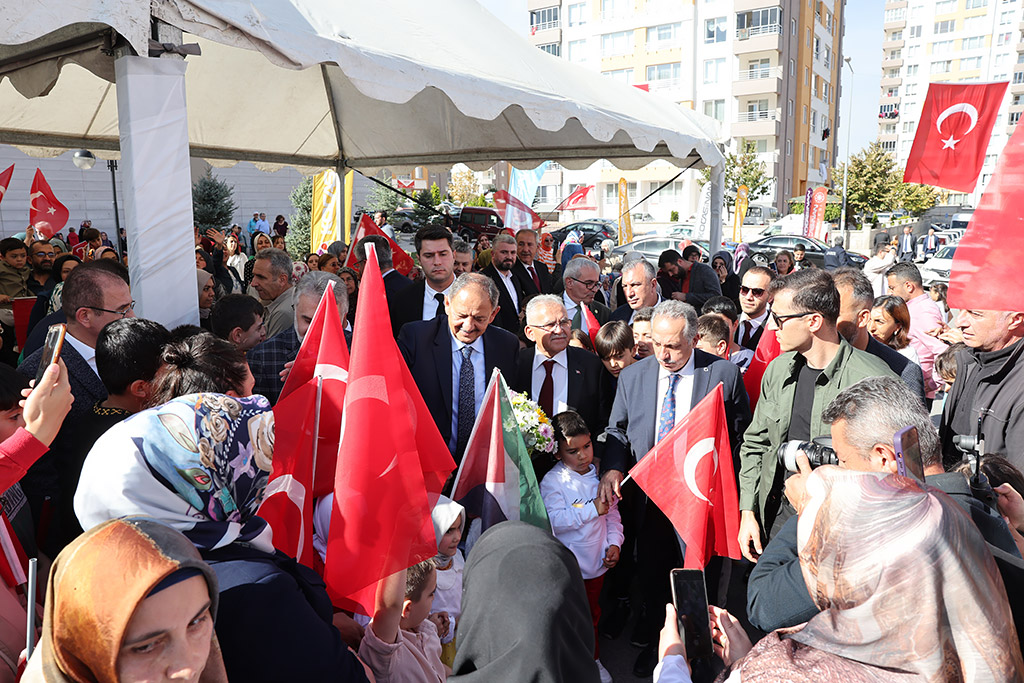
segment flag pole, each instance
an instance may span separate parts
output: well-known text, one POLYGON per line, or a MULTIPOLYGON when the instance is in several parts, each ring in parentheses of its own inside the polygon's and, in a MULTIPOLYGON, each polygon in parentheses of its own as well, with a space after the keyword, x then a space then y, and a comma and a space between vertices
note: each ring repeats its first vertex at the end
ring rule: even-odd
POLYGON ((319 375, 316 376, 317 384, 315 403, 315 412, 313 436, 312 463, 312 480, 315 484, 316 478, 316 473, 319 437, 321 405, 323 382, 323 377, 319 375))
POLYGON ((27 621, 26 644, 26 659, 30 659, 35 648, 35 641, 36 633, 35 629, 36 613, 36 599, 38 568, 38 562, 37 558, 29 558, 28 574, 27 597, 27 621))
POLYGON ((627 473, 626 477, 619 484, 620 488, 627 483, 627 482, 631 480, 631 474, 627 473))

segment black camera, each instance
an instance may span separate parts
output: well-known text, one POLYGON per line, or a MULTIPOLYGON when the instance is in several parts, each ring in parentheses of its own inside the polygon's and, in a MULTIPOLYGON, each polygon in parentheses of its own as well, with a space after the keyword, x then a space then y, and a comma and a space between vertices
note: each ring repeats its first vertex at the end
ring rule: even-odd
POLYGON ((837 455, 831 444, 831 437, 820 437, 809 441, 801 441, 793 440, 785 442, 777 448, 777 456, 779 464, 787 470, 795 473, 800 471, 796 461, 797 453, 804 452, 812 468, 822 465, 838 465, 837 455))

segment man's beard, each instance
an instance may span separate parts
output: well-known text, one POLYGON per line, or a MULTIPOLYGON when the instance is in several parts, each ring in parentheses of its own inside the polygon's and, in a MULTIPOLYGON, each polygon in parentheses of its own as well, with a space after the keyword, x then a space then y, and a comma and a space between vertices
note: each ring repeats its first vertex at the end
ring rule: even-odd
POLYGON ((509 272, 514 265, 514 261, 495 261, 495 265, 498 270, 505 272, 509 272))

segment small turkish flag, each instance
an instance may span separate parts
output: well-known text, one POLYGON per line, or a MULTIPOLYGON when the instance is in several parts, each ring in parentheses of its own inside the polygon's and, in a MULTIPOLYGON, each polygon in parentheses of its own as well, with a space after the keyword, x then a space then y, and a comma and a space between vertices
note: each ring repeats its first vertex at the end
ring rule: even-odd
POLYGON ((30 211, 29 222, 38 229, 42 227, 40 223, 48 224, 51 235, 62 229, 68 221, 69 215, 68 209, 58 201, 41 171, 37 168, 30 190, 30 211))
POLYGON ((684 569, 704 568, 713 555, 741 559, 738 541, 739 516, 738 495, 724 405, 722 384, 720 383, 630 470, 629 475, 668 518, 685 544, 684 569))
POLYGON ((930 83, 903 179, 905 183, 916 182, 964 192, 973 191, 982 168, 993 128, 1001 106, 1007 82, 982 84, 930 83))
POLYGON ((596 202, 594 198, 595 188, 594 184, 580 187, 575 190, 565 199, 561 209, 566 210, 596 210, 596 202))
POLYGON ((6 193, 13 175, 14 163, 8 168, 1 173, 0 174, 0 201, 2 201, 6 193))
POLYGON ((355 262, 355 246, 362 237, 373 235, 380 235, 387 238, 392 252, 392 260, 393 268, 403 275, 408 276, 415 266, 413 259, 391 238, 386 235, 373 221, 368 214, 363 213, 361 217, 344 265, 351 268, 355 262))
POLYGON ((578 305, 582 306, 583 315, 587 321, 588 333, 592 344, 596 347, 596 337, 600 327, 600 325, 596 317, 587 305, 582 302, 578 305))

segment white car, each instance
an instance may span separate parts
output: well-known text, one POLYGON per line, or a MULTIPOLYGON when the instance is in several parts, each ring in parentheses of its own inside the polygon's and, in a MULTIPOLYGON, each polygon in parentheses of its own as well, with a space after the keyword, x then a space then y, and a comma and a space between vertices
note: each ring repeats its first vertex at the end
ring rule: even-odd
POLYGON ((948 284, 950 277, 950 271, 957 246, 954 244, 941 247, 934 256, 920 265, 919 268, 924 286, 927 287, 934 283, 938 282, 948 284))

